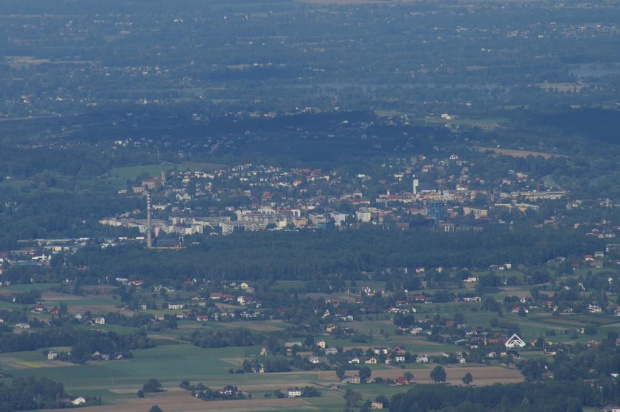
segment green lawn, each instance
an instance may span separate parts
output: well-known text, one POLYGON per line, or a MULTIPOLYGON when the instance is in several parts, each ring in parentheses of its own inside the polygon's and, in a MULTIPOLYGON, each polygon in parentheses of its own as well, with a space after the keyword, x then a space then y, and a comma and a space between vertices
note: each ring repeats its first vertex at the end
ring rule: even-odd
MULTIPOLYGON (((233 360, 243 358, 247 348, 204 349, 187 344, 179 344, 134 351, 134 358, 129 360, 92 362, 86 365, 67 366, 44 368, 36 368, 36 375, 46 377, 62 382, 69 391, 90 390, 100 390, 112 387, 127 386, 131 387, 140 385, 150 378, 156 377, 164 384, 177 384, 182 379, 189 379, 193 381, 211 382, 215 384, 223 379, 232 380, 237 383, 244 379, 243 375, 229 375, 228 370, 232 367, 238 367, 240 363, 233 360), (229 362, 223 359, 234 359, 229 362)), ((41 351, 11 353, 11 357, 31 361, 45 361, 41 351)), ((2 368, 17 376, 29 376, 33 374, 33 368, 19 369, 2 368)))
POLYGON ((273 285, 271 286, 271 290, 274 291, 287 291, 299 289, 304 290, 306 282, 302 281, 278 281, 273 285))
POLYGON ((21 309, 22 307, 23 306, 15 303, 4 301, 0 301, 0 309, 7 309, 11 310, 16 309, 21 309))
POLYGON ((17 284, 9 286, 2 289, 9 290, 15 292, 28 292, 32 290, 36 290, 41 291, 47 290, 59 285, 58 283, 34 283, 32 284, 17 284))
POLYGON ((108 172, 108 176, 113 178, 130 179, 132 180, 145 173, 147 173, 152 177, 160 176, 162 170, 167 171, 176 169, 180 171, 190 170, 194 171, 205 170, 211 170, 223 167, 222 164, 190 162, 185 162, 177 164, 167 162, 163 162, 159 164, 130 166, 113 168, 108 172))

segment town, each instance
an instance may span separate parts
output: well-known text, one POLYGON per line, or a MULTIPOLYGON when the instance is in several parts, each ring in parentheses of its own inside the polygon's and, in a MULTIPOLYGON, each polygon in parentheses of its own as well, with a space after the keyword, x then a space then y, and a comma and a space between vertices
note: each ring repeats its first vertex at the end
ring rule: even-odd
POLYGON ((98 412, 288 411, 293 410, 419 412, 492 411, 543 412, 614 411, 620 406, 620 222, 618 21, 618 2, 436 2, 343 0, 167 2, 160 0, 61 2, 5 0, 0 7, 0 410, 46 410, 87 407, 98 412))

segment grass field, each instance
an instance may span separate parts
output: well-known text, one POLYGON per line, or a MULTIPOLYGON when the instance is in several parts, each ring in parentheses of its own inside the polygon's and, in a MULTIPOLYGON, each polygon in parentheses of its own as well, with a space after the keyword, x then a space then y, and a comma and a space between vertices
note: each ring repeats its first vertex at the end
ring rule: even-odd
POLYGON ((34 283, 32 284, 17 284, 2 288, 3 291, 7 290, 13 292, 28 292, 34 290, 42 291, 51 289, 51 288, 60 285, 57 283, 34 283))
POLYGON ((272 287, 271 285, 271 289, 275 291, 283 291, 300 290, 298 289, 304 290, 305 286, 305 282, 301 281, 284 281, 280 280, 282 281, 277 281, 272 287))
MULTIPOLYGON (((177 383, 182 379, 209 381, 215 383, 228 375, 228 369, 240 366, 222 359, 243 359, 246 348, 204 349, 187 344, 163 346, 151 349, 135 351, 133 359, 122 361, 95 362, 82 366, 76 366, 67 367, 60 363, 58 367, 37 371, 37 376, 43 376, 63 382, 69 390, 76 391, 110 387, 137 387, 152 377, 156 377, 166 384, 177 383)), ((17 376, 28 375, 28 371, 23 369, 12 370, 10 365, 6 369, 2 357, 0 360, 4 369, 17 376)), ((33 362, 36 357, 28 353, 26 362, 33 362)), ((40 361, 45 359, 39 350, 31 353, 39 356, 40 361)), ((11 353, 12 358, 21 358, 23 353, 11 353)), ((230 375, 238 381, 243 380, 242 376, 230 375)))
POLYGON ((0 309, 7 309, 9 310, 18 309, 16 310, 21 309, 22 305, 16 304, 11 302, 1 301, 0 302, 0 309))

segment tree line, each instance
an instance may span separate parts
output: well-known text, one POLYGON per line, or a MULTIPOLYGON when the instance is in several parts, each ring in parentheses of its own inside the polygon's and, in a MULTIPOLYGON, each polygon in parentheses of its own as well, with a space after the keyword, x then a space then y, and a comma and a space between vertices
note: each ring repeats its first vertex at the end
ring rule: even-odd
MULTIPOLYGON (((441 385, 416 385, 405 393, 393 396, 389 404, 389 412, 418 412, 425 411, 448 412, 466 412, 470 411, 487 412, 495 412, 508 410, 518 412, 577 412, 582 410, 582 406, 601 406, 616 397, 605 396, 596 386, 588 382, 578 381, 574 382, 547 382, 543 384, 539 383, 501 384, 479 387, 465 387, 441 385)), ((616 383, 608 383, 616 391, 616 383)))
POLYGON ((35 332, 15 334, 11 332, 0 333, 0 353, 14 352, 27 350, 29 351, 43 348, 59 346, 70 346, 71 350, 66 359, 76 363, 84 363, 91 358, 93 353, 98 352, 106 354, 120 354, 129 355, 131 350, 149 348, 155 345, 143 330, 132 334, 121 334, 111 331, 106 333, 97 331, 76 330, 71 328, 52 328, 35 332))

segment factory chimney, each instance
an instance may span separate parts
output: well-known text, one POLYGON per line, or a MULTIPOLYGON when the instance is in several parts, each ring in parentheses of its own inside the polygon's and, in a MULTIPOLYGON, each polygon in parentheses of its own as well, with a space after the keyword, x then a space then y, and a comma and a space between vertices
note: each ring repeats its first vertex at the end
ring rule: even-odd
POLYGON ((147 229, 146 227, 147 234, 146 232, 147 238, 147 248, 150 249, 152 248, 152 237, 151 216, 151 202, 150 193, 147 193, 147 229))

